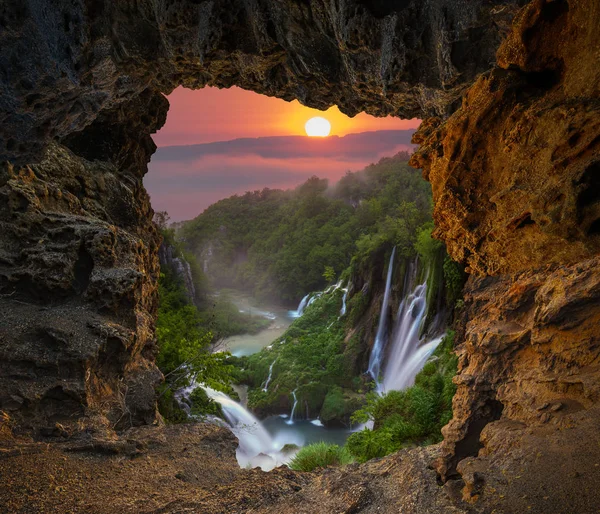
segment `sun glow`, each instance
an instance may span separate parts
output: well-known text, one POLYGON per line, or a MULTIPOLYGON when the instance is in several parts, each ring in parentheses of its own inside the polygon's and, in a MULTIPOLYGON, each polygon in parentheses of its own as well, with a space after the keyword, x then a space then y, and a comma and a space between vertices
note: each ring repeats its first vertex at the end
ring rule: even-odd
POLYGON ((305 127, 306 134, 311 137, 325 137, 329 135, 331 130, 331 126, 330 122, 326 119, 322 117, 313 117, 306 122, 305 127))

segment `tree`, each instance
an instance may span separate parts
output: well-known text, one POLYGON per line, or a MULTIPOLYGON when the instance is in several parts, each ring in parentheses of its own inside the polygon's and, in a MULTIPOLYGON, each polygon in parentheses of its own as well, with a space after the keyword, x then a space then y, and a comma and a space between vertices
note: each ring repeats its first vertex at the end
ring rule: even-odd
POLYGON ((323 276, 327 282, 327 283, 331 283, 335 281, 336 275, 334 268, 330 266, 325 266, 325 269, 323 273, 323 276))

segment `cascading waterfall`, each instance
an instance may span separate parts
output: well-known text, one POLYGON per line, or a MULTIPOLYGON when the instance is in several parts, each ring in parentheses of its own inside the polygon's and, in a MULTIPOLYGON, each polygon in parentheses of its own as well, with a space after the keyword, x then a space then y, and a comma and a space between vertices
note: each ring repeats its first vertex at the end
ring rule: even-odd
POLYGON ((404 297, 400 305, 387 352, 382 351, 381 359, 387 353, 383 370, 383 378, 381 382, 377 382, 377 391, 381 394, 387 391, 404 389, 413 385, 415 377, 443 338, 443 334, 438 333, 432 338, 420 335, 427 312, 427 275, 422 283, 415 285, 417 269, 416 263, 411 263, 407 271, 404 297))
POLYGON ((347 310, 347 306, 346 302, 350 283, 348 281, 348 285, 343 289, 344 293, 342 297, 342 306, 340 312, 340 317, 345 315, 347 310))
POLYGON ((387 324, 388 309, 391 289, 391 282, 393 270, 393 266, 396 248, 394 247, 389 261, 384 295, 376 337, 370 357, 368 371, 372 378, 379 384, 379 377, 381 370, 381 365, 384 355, 387 324))
POLYGON ((292 318, 298 318, 302 316, 307 305, 310 305, 309 300, 310 296, 310 292, 309 294, 305 295, 300 302, 296 310, 289 311, 289 316, 292 318))
POLYGON ((268 387, 272 377, 273 366, 277 360, 276 358, 271 364, 269 370, 269 374, 264 386, 262 390, 264 391, 262 392, 266 392, 268 391, 268 387))
POLYGON ((286 420, 286 424, 290 425, 295 423, 294 422, 294 414, 298 403, 296 395, 297 388, 292 391, 292 395, 294 399, 294 401, 292 409, 288 420, 286 420))
POLYGON ((241 467, 249 465, 253 467, 258 466, 267 471, 288 461, 291 455, 284 455, 280 451, 282 444, 271 437, 260 421, 241 405, 225 394, 205 386, 201 386, 212 400, 219 403, 231 430, 240 442, 236 452, 237 460, 241 467))

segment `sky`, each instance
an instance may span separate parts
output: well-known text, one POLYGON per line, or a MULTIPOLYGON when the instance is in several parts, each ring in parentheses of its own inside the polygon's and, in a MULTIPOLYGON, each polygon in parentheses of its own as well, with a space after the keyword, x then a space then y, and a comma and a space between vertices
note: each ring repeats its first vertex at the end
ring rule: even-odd
POLYGON ((357 171, 385 156, 410 148, 410 132, 391 132, 415 129, 420 120, 402 120, 395 118, 376 118, 363 113, 349 119, 334 106, 325 112, 305 107, 299 103, 263 96, 234 87, 229 89, 206 88, 194 91, 178 88, 169 96, 170 108, 165 126, 153 137, 158 149, 151 162, 144 182, 150 194, 154 211, 167 211, 174 222, 194 218, 211 204, 229 196, 267 187, 287 189, 297 186, 313 175, 335 182, 348 170, 357 171), (313 116, 325 117, 331 124, 331 135, 326 138, 308 138, 303 125, 313 116))

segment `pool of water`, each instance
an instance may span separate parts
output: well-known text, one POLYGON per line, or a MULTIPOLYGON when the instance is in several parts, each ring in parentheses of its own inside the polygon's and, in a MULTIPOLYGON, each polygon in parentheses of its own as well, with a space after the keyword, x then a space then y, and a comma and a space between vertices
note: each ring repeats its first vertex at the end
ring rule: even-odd
POLYGON ((297 420, 292 424, 287 424, 288 415, 275 415, 267 418, 261 421, 262 424, 281 448, 286 444, 294 444, 300 447, 313 443, 322 441, 343 446, 352 430, 344 428, 326 428, 317 421, 301 420, 297 420))
POLYGON ((223 342, 223 349, 229 351, 236 356, 247 356, 258 352, 263 348, 269 345, 276 339, 282 335, 289 326, 293 320, 290 316, 287 308, 281 305, 259 303, 251 296, 238 291, 228 290, 223 294, 243 312, 248 313, 254 316, 259 316, 271 320, 271 324, 265 329, 256 334, 246 334, 234 336, 227 339, 223 342))

